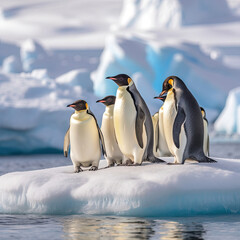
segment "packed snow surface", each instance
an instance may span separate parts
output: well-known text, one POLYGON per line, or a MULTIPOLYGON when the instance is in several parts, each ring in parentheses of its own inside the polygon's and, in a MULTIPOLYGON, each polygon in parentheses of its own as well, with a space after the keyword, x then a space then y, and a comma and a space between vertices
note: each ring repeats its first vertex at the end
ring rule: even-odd
MULTIPOLYGON (((100 161, 100 169, 95 172, 84 171, 78 174, 73 173, 73 166, 68 166, 34 171, 9 173, 0 177, 0 213, 28 213, 51 214, 110 214, 136 216, 188 216, 210 214, 240 214, 240 160, 232 160, 218 159, 218 163, 212 164, 198 164, 190 163, 182 165, 170 165, 145 163, 141 166, 134 167, 132 166, 126 167, 122 166, 104 169, 106 162, 105 160, 100 161)), ((172 158, 165 158, 165 160, 172 161, 172 158)))

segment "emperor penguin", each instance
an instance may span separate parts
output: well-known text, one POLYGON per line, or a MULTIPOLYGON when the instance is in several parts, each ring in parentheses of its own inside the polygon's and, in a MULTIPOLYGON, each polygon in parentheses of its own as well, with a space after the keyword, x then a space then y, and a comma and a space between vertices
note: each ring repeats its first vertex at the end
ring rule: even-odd
POLYGON ((167 96, 164 102, 163 113, 163 124, 166 140, 168 147, 174 158, 176 164, 184 164, 185 160, 194 160, 200 163, 205 162, 217 162, 214 160, 209 158, 204 154, 203 147, 204 132, 202 115, 198 104, 196 100, 184 83, 181 79, 175 76, 167 77, 163 83, 162 91, 159 96, 160 97, 167 96))
POLYGON ((200 108, 202 115, 203 120, 204 132, 204 137, 203 150, 206 156, 209 156, 209 140, 208 125, 208 121, 206 117, 206 113, 204 109, 205 108, 200 107, 200 108))
POLYGON ((102 144, 102 150, 105 155, 105 148, 103 136, 97 122, 96 118, 90 110, 86 101, 82 100, 79 100, 67 106, 75 109, 75 113, 71 115, 69 128, 67 131, 64 140, 64 156, 67 157, 68 155, 69 145, 71 145, 70 152, 70 156, 74 166, 75 173, 83 171, 81 167, 90 167, 91 165, 90 171, 94 171, 98 169, 100 159, 101 155, 101 148, 100 141, 102 144))
POLYGON ((120 74, 115 76, 106 78, 112 80, 119 86, 117 91, 116 100, 114 108, 114 125, 116 137, 119 147, 121 151, 124 155, 128 159, 125 164, 128 165, 141 165, 142 161, 159 162, 164 162, 164 161, 155 157, 153 153, 153 140, 154 140, 152 119, 148 108, 145 102, 138 91, 132 79, 128 75, 124 74, 120 74))
POLYGON ((102 131, 105 142, 107 157, 106 157, 108 164, 109 167, 116 165, 114 164, 121 165, 122 163, 123 155, 119 148, 116 138, 115 132, 113 119, 114 107, 116 97, 111 95, 97 101, 98 102, 102 103, 106 106, 105 111, 103 114, 102 120, 101 131, 102 131))

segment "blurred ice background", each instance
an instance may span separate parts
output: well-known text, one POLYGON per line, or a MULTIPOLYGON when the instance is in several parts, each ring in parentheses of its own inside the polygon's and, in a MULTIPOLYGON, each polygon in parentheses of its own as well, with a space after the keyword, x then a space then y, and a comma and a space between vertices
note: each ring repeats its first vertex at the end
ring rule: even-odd
POLYGON ((105 79, 106 76, 124 73, 131 75, 147 103, 152 114, 159 109, 161 103, 153 99, 161 90, 162 83, 168 75, 177 75, 183 79, 198 101, 201 106, 205 108, 212 129, 211 136, 211 141, 239 141, 240 127, 240 0, 113 0, 36 0, 32 1, 28 0, 1 0, 0 11, 0 155, 26 153, 47 153, 61 151, 65 132, 68 128, 69 120, 72 111, 65 106, 78 99, 86 100, 100 123, 104 107, 95 103, 97 99, 116 92, 116 85, 105 79))

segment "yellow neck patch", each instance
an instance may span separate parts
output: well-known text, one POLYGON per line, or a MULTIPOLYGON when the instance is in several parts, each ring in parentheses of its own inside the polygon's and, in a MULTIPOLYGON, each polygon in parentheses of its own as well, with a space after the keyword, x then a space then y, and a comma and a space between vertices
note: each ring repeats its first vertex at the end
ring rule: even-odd
POLYGON ((129 84, 133 81, 132 80, 131 78, 128 78, 127 82, 128 80, 128 84, 129 84))
POLYGON ((173 86, 173 79, 169 79, 168 83, 172 86, 173 86))
POLYGON ((88 109, 88 104, 86 102, 85 107, 86 105, 86 109, 88 109))

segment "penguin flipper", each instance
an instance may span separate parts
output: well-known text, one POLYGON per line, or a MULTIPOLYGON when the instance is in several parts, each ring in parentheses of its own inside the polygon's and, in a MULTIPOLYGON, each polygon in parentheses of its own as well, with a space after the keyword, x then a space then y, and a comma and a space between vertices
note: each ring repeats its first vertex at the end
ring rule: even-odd
POLYGON ((140 147, 143 148, 143 136, 142 138, 143 130, 143 126, 145 118, 145 115, 143 111, 140 106, 136 106, 137 112, 135 127, 137 140, 140 147))
POLYGON ((209 151, 210 147, 209 144, 210 146, 209 140, 209 136, 208 134, 207 143, 207 153, 209 157, 210 155, 210 149, 209 151))
POLYGON ((98 131, 99 136, 101 143, 102 151, 103 155, 107 156, 105 145, 104 138, 101 130, 98 125, 97 120, 95 116, 91 111, 89 108, 87 111, 87 113, 93 117, 96 123, 96 124, 98 131))
POLYGON ((70 144, 70 127, 69 127, 65 135, 64 140, 64 148, 63 146, 64 150, 64 156, 67 157, 68 157, 68 153, 70 144))
POLYGON ((182 108, 179 106, 178 105, 177 113, 173 126, 173 137, 174 143, 177 148, 179 148, 180 144, 179 143, 179 136, 181 131, 181 127, 185 120, 186 116, 184 112, 183 108, 182 108))
POLYGON ((135 128, 136 136, 138 143, 141 148, 143 148, 143 140, 142 136, 143 130, 143 126, 145 118, 145 114, 141 107, 144 101, 141 97, 135 86, 136 85, 131 85, 133 86, 127 87, 127 90, 130 94, 133 99, 134 105, 136 109, 137 115, 136 114, 135 128))
POLYGON ((158 119, 155 130, 156 138, 157 141, 156 146, 156 153, 159 148, 159 119, 158 119))

